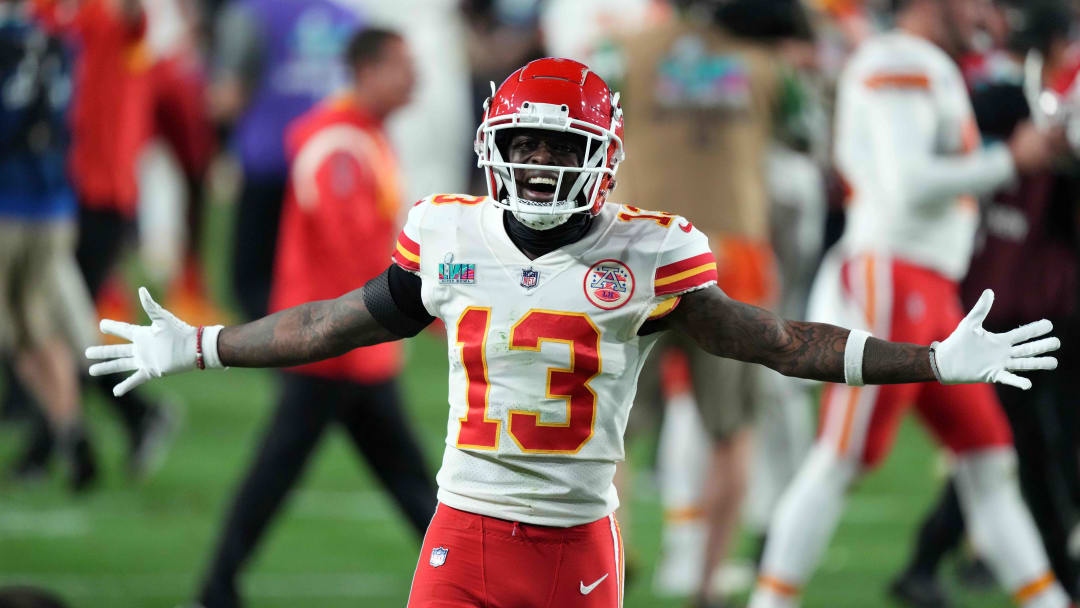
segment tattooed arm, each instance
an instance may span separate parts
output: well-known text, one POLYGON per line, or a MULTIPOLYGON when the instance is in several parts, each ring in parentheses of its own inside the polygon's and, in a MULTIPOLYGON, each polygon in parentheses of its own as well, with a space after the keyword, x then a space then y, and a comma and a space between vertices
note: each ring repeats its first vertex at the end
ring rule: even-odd
POLYGON ((310 302, 278 312, 246 324, 224 328, 219 335, 217 345, 219 355, 224 366, 245 367, 284 367, 308 363, 341 355, 355 348, 400 339, 375 321, 364 302, 363 287, 334 299, 310 302))
POLYGON ((114 395, 120 396, 150 379, 197 369, 210 369, 230 366, 243 367, 292 366, 334 357, 353 349, 415 335, 434 320, 424 308, 421 296, 422 285, 419 278, 403 270, 397 274, 392 266, 360 288, 333 300, 315 301, 287 309, 247 324, 226 328, 220 325, 193 327, 156 303, 146 288, 140 288, 139 297, 152 324, 141 326, 105 319, 101 320, 101 330, 131 342, 89 347, 86 351, 87 359, 102 361, 91 366, 89 372, 94 376, 130 371, 135 372, 114 387, 114 395))
MULTIPOLYGON (((731 299, 714 286, 684 296, 678 306, 665 320, 668 327, 684 332, 706 351, 715 355, 765 365, 785 375, 832 382, 844 383, 844 352, 849 330, 826 324, 783 320, 769 311, 731 299)), ((867 384, 885 384, 932 381, 935 377, 929 361, 928 346, 892 342, 871 338, 866 343, 863 360, 863 378, 867 384)))

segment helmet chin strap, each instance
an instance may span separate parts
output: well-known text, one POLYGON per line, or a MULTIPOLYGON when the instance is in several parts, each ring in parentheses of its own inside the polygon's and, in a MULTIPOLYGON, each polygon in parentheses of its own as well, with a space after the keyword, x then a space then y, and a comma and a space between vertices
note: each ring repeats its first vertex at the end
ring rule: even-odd
MULTIPOLYGON (((566 223, 573 214, 571 213, 551 213, 547 212, 539 213, 531 213, 521 209, 528 206, 522 204, 519 199, 511 204, 513 216, 524 225, 534 230, 544 231, 554 228, 566 223)), ((551 203, 551 205, 558 205, 566 201, 551 203)))

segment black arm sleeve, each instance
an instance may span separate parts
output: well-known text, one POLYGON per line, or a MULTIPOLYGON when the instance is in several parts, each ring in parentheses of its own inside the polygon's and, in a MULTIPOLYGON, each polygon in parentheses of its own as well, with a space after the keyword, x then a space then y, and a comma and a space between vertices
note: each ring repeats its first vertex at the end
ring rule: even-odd
POLYGON ((382 327, 402 338, 413 337, 436 319, 428 313, 421 300, 421 279, 392 263, 385 271, 364 285, 364 302, 370 313, 382 327))
POLYGON ((669 329, 665 319, 662 318, 658 319, 645 321, 639 329, 637 333, 638 336, 645 336, 669 329))

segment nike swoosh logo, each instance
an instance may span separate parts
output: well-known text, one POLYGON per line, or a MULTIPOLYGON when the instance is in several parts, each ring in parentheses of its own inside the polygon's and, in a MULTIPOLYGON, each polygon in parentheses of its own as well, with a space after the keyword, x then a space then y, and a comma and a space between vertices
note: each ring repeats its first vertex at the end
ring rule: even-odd
POLYGON ((692 223, 688 221, 687 220, 686 224, 682 224, 678 227, 682 230, 687 233, 689 233, 693 227, 692 223))
POLYGON ((587 595, 591 593, 598 585, 608 577, 608 574, 605 574, 590 585, 585 585, 583 581, 579 581, 580 585, 580 591, 582 595, 587 595))

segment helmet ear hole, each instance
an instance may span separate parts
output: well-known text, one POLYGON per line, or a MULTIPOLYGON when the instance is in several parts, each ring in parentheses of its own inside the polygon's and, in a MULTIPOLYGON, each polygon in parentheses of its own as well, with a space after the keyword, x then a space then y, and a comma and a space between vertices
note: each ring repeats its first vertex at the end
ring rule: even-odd
POLYGON ((509 145, 512 134, 512 130, 503 130, 496 132, 494 141, 495 145, 503 159, 504 160, 509 159, 509 145))

